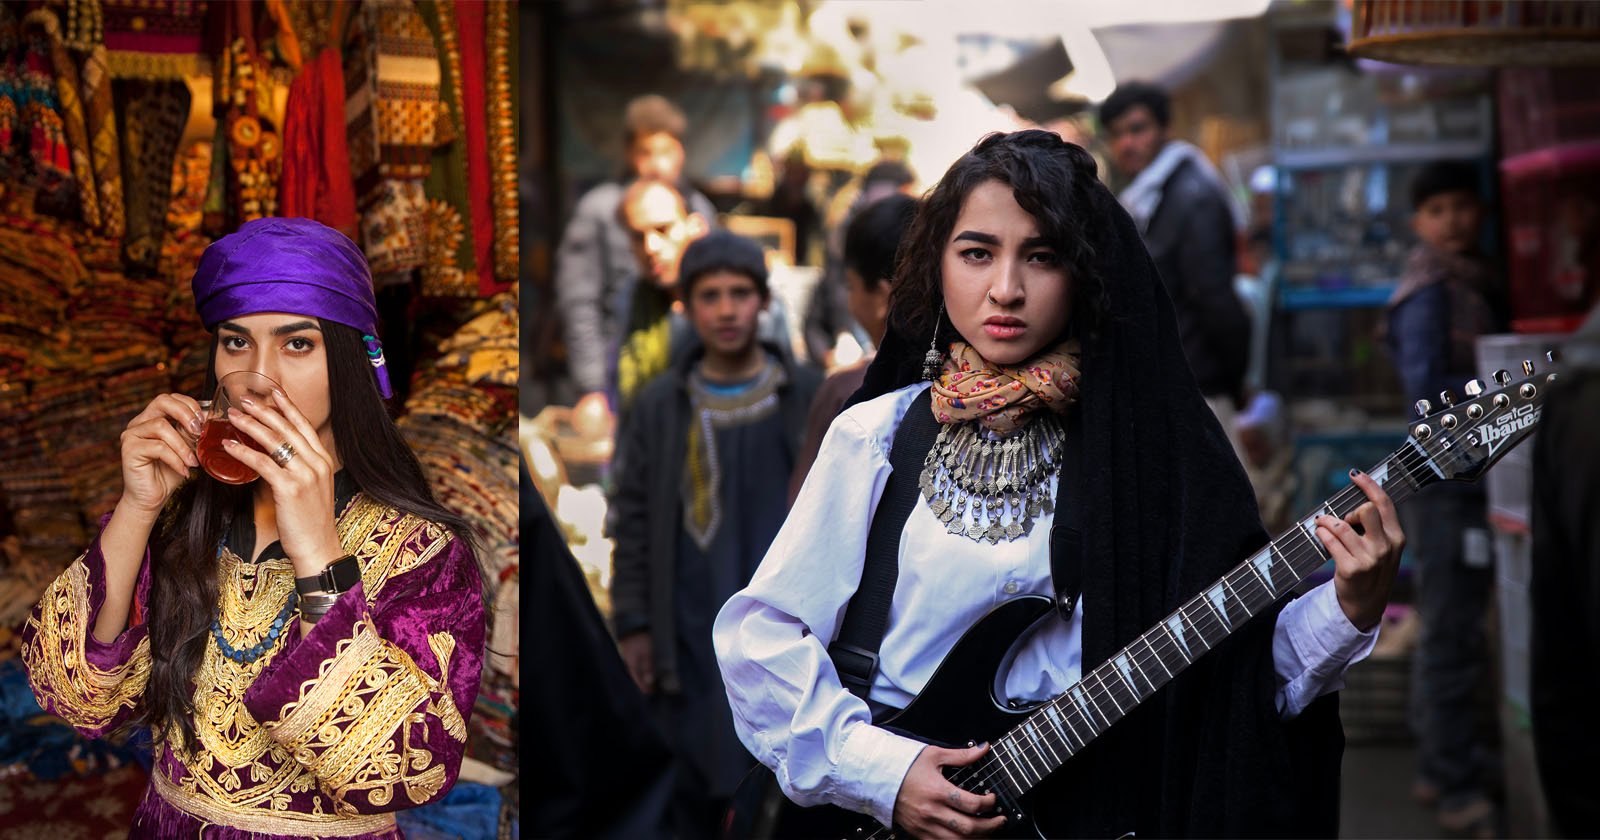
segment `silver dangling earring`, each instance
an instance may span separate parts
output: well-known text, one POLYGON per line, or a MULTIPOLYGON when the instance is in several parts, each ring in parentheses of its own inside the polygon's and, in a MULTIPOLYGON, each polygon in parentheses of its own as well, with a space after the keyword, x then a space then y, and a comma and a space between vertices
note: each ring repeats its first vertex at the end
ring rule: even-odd
POLYGON ((939 328, 945 313, 944 305, 942 303, 940 312, 935 324, 934 335, 924 359, 923 370, 923 381, 936 381, 943 364, 943 354, 939 351, 938 340, 939 328))

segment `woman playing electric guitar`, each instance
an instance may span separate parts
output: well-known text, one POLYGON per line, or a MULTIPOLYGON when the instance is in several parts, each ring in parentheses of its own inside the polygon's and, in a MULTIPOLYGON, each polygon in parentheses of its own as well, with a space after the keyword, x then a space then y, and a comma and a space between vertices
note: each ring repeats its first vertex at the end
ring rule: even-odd
MULTIPOLYGON (((996 762, 987 747, 934 746, 877 724, 922 694, 941 661, 972 624, 998 605, 1028 594, 1051 596, 1053 607, 1016 648, 996 695, 1026 705, 1068 692, 1085 675, 1266 542, 1248 480, 1191 377, 1166 291, 1128 216, 1097 178, 1088 153, 1043 131, 991 135, 962 157, 925 199, 900 255, 891 306, 891 330, 853 403, 835 420, 785 525, 747 588, 724 605, 713 631, 740 738, 775 775, 785 795, 803 807, 827 804, 868 815, 920 838, 1003 834, 1011 812, 998 773, 1029 773, 1027 752, 996 762), (837 641, 865 564, 898 430, 937 424, 905 523, 889 536, 899 563, 876 660, 870 656, 859 695, 846 688, 829 643, 837 641), (996 774, 997 785, 956 784, 946 776, 996 774)), ((1347 667, 1370 651, 1404 541, 1391 500, 1371 477, 1353 475, 1368 501, 1342 519, 1323 515, 1307 524, 1306 542, 1337 563, 1334 579, 1296 599, 1286 591, 1060 767, 1030 795, 1032 818, 1050 836, 1140 837, 1334 834, 1342 744, 1335 695, 1347 667)))

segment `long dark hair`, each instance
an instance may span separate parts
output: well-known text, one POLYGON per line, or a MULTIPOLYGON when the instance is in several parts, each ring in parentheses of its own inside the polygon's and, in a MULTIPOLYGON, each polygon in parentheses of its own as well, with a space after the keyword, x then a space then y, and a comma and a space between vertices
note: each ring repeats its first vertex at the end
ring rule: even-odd
POLYGON ((1086 151, 1048 131, 1026 130, 1005 134, 990 134, 960 158, 923 200, 922 205, 901 244, 890 302, 890 322, 907 336, 927 338, 938 323, 940 339, 954 339, 957 334, 947 318, 939 317, 943 302, 941 266, 944 250, 965 200, 975 187, 992 180, 1011 186, 1016 202, 1037 221, 1040 233, 1069 271, 1073 312, 1067 330, 1088 333, 1097 328, 1107 308, 1103 279, 1095 267, 1095 242, 1101 240, 1106 222, 1092 211, 1091 191, 1096 182, 1096 162, 1086 151))
MULTIPOLYGON (((218 610, 219 588, 216 552, 227 518, 251 493, 249 486, 233 486, 218 482, 200 470, 170 498, 152 541, 151 587, 148 619, 152 666, 138 723, 148 726, 157 739, 176 725, 184 752, 189 751, 195 736, 192 681, 208 641, 210 624, 218 610)), ((344 469, 364 494, 375 501, 444 526, 477 555, 478 534, 468 520, 437 503, 420 464, 390 416, 378 390, 359 330, 319 318, 327 357, 333 439, 344 469)), ((213 338, 203 394, 214 390, 217 340, 213 338)))

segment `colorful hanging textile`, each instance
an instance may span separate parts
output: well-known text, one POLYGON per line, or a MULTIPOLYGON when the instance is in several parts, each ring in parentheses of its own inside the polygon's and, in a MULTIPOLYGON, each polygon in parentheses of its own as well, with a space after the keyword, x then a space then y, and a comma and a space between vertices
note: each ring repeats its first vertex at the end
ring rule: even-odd
POLYGON ((350 160, 361 217, 361 241, 375 276, 408 272, 425 264, 424 218, 427 206, 422 181, 427 176, 440 112, 440 66, 433 38, 411 0, 366 0, 351 21, 345 49, 346 113, 350 160))
MULTIPOLYGON (((464 57, 462 64, 463 122, 471 224, 470 236, 481 289, 485 276, 492 275, 493 243, 492 184, 488 137, 487 114, 486 62, 472 54, 464 57)), ((457 0, 454 4, 457 16, 458 34, 463 44, 487 44, 487 4, 478 0, 457 0)))
POLYGON ((467 233, 473 208, 468 198, 462 61, 454 4, 449 0, 418 0, 417 10, 433 35, 441 71, 441 106, 430 170, 425 185, 427 208, 425 219, 426 258, 421 271, 421 295, 439 297, 476 297, 479 289, 476 252, 467 233))
POLYGON ((422 294, 433 296, 486 297, 507 289, 517 274, 518 220, 514 87, 516 42, 510 4, 467 0, 419 0, 416 7, 432 33, 441 62, 441 93, 445 106, 427 185, 427 260, 422 273, 422 294), (483 44, 485 49, 461 51, 461 44, 483 44))
POLYGON ((93 20, 97 15, 102 21, 107 66, 112 76, 119 78, 174 79, 205 75, 211 72, 209 59, 205 56, 203 40, 209 3, 204 0, 68 0, 69 10, 76 7, 78 20, 93 20))
POLYGON ((171 80, 122 79, 117 81, 117 99, 122 105, 122 167, 126 184, 125 208, 126 226, 123 248, 129 272, 141 276, 154 273, 158 265, 172 183, 173 165, 191 104, 190 90, 184 82, 171 80))
POLYGON ((109 239, 119 239, 125 234, 125 214, 117 119, 113 105, 111 76, 108 61, 108 52, 103 44, 94 44, 84 59, 81 77, 82 98, 92 180, 100 215, 99 232, 109 239))
POLYGON ((225 5, 223 27, 225 44, 220 65, 216 68, 214 101, 221 105, 217 110, 220 130, 226 134, 227 219, 230 229, 251 220, 279 214, 278 189, 282 152, 281 139, 270 113, 273 93, 269 63, 262 54, 255 29, 256 3, 243 0, 225 5))
POLYGON ((80 84, 77 63, 63 42, 60 21, 50 8, 40 8, 28 13, 23 22, 25 32, 42 40, 43 48, 48 58, 58 100, 62 131, 69 158, 71 174, 76 186, 78 210, 84 223, 93 229, 102 227, 101 211, 94 183, 83 104, 79 94, 80 84))
POLYGON ((354 238, 358 237, 356 202, 350 171, 344 112, 344 78, 341 57, 336 49, 324 48, 305 64, 290 87, 284 125, 284 155, 280 186, 282 215, 313 218, 354 238))
POLYGON ((481 292, 485 295, 502 290, 518 278, 519 220, 517 166, 516 80, 518 76, 516 62, 517 49, 516 22, 512 15, 516 4, 497 2, 489 4, 487 33, 488 119, 490 165, 492 169, 492 183, 494 258, 493 283, 483 284, 481 292))
POLYGON ((22 171, 19 165, 20 150, 20 109, 22 104, 20 68, 12 61, 18 46, 18 21, 10 8, 0 4, 0 181, 9 183, 19 181, 22 171))
POLYGON ((8 80, 9 93, 17 108, 16 130, 11 139, 14 153, 10 180, 33 192, 32 207, 35 211, 59 218, 76 220, 80 216, 77 188, 73 178, 60 97, 56 88, 50 53, 50 38, 31 13, 21 22, 18 32, 21 48, 20 63, 14 65, 8 80), (25 157, 18 146, 26 148, 25 157))

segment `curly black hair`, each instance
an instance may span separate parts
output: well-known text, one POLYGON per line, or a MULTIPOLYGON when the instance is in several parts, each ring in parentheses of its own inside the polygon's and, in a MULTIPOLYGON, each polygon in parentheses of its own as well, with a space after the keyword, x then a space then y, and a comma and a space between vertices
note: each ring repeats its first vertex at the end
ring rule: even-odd
POLYGON ((1107 236, 1107 220, 1092 212, 1091 190, 1097 187, 1096 162, 1085 150, 1041 129, 987 135, 970 151, 960 158, 923 200, 921 208, 901 244, 897 272, 890 302, 890 322, 907 336, 929 337, 937 325, 940 340, 953 340, 957 336, 947 317, 942 317, 942 261, 945 248, 967 196, 980 184, 996 180, 1011 187, 1017 203, 1037 221, 1041 235, 1066 266, 1071 282, 1072 315, 1066 332, 1085 336, 1097 330, 1108 307, 1103 279, 1096 267, 1095 243, 1107 236))

